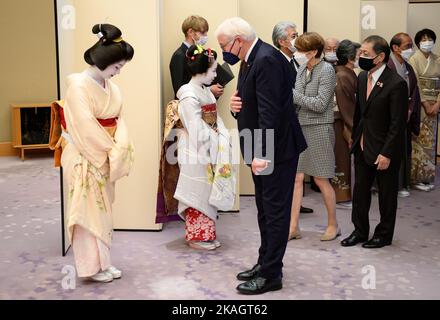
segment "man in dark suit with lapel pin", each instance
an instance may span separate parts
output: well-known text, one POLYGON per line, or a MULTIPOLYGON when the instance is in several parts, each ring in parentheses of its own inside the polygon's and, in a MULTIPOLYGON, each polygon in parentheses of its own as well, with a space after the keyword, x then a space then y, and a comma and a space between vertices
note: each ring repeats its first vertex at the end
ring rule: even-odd
MULTIPOLYGON (((292 88, 294 88, 296 80, 297 72, 299 65, 294 58, 294 53, 296 50, 294 45, 298 34, 295 23, 284 21, 276 24, 274 27, 272 35, 272 40, 275 47, 279 49, 281 54, 286 58, 286 62, 290 64, 289 65, 292 72, 291 73, 292 88)), ((300 213, 314 213, 313 209, 301 206, 300 209, 300 213)))
POLYGON ((251 166, 256 196, 261 243, 257 264, 251 269, 237 275, 238 280, 247 281, 236 287, 241 294, 260 294, 282 288, 282 261, 287 246, 294 182, 299 154, 307 147, 294 109, 290 67, 281 53, 272 46, 258 39, 252 27, 242 18, 232 18, 223 22, 216 31, 216 36, 223 53, 223 60, 232 65, 241 62, 237 91, 231 99, 231 111, 237 120, 240 133, 244 139, 240 139, 241 152, 247 165, 251 166), (247 139, 246 132, 251 135, 251 140, 247 139))
POLYGON ((354 118, 352 140, 352 153, 354 153, 355 173, 355 182, 353 198, 352 221, 355 227, 354 232, 347 238, 342 241, 341 245, 347 247, 362 243, 364 248, 380 248, 392 244, 396 219, 399 171, 404 149, 406 122, 408 114, 408 87, 406 81, 387 66, 390 55, 390 48, 386 40, 379 36, 371 36, 365 39, 361 47, 359 65, 364 70, 359 76, 358 80, 357 103, 354 118), (381 219, 375 230, 373 237, 368 241, 370 228, 369 223, 369 212, 371 201, 371 188, 375 178, 377 178, 379 193, 379 207, 381 219))

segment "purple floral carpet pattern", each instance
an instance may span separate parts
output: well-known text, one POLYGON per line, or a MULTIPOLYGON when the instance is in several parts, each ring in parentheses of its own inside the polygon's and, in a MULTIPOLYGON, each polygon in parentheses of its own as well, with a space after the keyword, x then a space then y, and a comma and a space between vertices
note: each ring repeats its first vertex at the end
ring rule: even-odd
MULTIPOLYGON (((161 233, 137 232, 116 232, 111 250, 113 264, 123 271, 123 278, 108 284, 92 283, 72 277, 66 286, 66 279, 75 269, 71 250, 65 258, 61 256, 61 229, 59 187, 59 170, 52 168, 52 159, 39 156, 29 158, 22 162, 17 158, 0 158, 0 299, 113 299, 117 300, 132 299, 225 299, 244 300, 248 297, 237 294, 235 288, 240 282, 235 279, 236 273, 254 265, 259 244, 259 235, 256 218, 256 209, 253 197, 242 197, 240 214, 221 214, 217 224, 218 239, 222 242, 222 247, 212 252, 196 251, 187 247, 184 241, 184 225, 180 222, 169 223, 161 233)), ((289 242, 284 261, 284 273, 283 290, 251 298, 262 299, 302 300, 307 299, 365 299, 369 300, 392 299, 440 299, 440 188, 437 180, 437 189, 430 193, 411 191, 411 197, 400 199, 394 245, 378 250, 368 250, 361 247, 344 248, 339 245, 340 240, 324 243, 319 241, 321 233, 325 230, 326 214, 320 194, 307 190, 304 205, 315 209, 315 214, 301 215, 300 222, 303 238, 289 242)), ((344 237, 352 232, 351 210, 338 207, 337 215, 344 237)), ((377 197, 373 197, 372 212, 370 218, 372 231, 379 220, 377 197)))

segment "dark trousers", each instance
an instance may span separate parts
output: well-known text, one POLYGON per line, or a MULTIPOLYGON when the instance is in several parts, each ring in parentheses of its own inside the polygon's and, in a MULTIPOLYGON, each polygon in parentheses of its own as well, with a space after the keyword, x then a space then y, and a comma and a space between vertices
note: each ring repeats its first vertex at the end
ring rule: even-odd
POLYGON ((252 175, 255 186, 256 203, 258 211, 258 223, 260 231, 261 241, 258 262, 261 266, 260 275, 267 279, 277 279, 282 277, 283 257, 287 246, 290 223, 294 184, 297 167, 298 158, 275 165, 272 175, 252 175))
POLYGON ((374 236, 382 238, 388 241, 392 241, 395 226, 397 206, 397 201, 399 177, 400 161, 392 160, 389 168, 384 171, 377 170, 376 166, 372 166, 366 163, 364 158, 364 154, 360 149, 355 152, 354 162, 355 170, 355 182, 353 200, 352 221, 355 227, 355 231, 361 237, 368 238, 370 229, 369 220, 369 213, 371 202, 371 188, 375 179, 377 180, 379 201, 380 218, 380 222, 375 229, 374 236))

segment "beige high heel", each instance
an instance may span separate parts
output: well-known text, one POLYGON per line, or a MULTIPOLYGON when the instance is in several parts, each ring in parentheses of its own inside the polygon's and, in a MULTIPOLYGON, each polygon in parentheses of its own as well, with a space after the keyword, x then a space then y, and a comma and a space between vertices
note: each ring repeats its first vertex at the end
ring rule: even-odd
POLYGON ((291 234, 289 234, 288 241, 293 240, 301 239, 302 237, 301 232, 299 228, 298 228, 291 234))
POLYGON ((326 231, 322 236, 320 240, 323 241, 332 241, 336 239, 337 237, 341 236, 341 229, 338 227, 335 232, 330 233, 326 231))

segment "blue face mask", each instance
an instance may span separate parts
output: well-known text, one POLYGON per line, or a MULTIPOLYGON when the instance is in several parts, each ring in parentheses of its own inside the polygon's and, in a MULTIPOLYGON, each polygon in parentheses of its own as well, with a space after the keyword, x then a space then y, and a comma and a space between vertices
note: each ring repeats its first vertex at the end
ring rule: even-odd
MULTIPOLYGON (((234 46, 236 39, 235 39, 233 43, 229 52, 224 52, 223 50, 223 60, 230 65, 234 65, 238 63, 240 60, 240 58, 236 55, 232 53, 231 54, 232 49, 234 46)), ((241 50, 241 46, 240 49, 238 53, 239 54, 241 50)))

